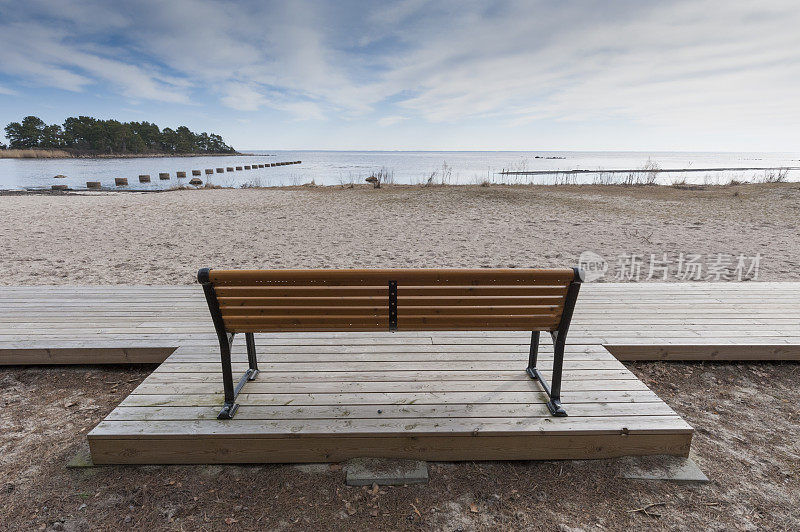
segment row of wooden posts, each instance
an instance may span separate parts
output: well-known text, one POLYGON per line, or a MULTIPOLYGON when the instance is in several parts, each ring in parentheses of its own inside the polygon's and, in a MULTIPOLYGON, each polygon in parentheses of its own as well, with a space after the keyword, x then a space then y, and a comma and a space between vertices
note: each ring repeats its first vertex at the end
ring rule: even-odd
MULTIPOLYGON (((213 175, 215 173, 221 173, 265 168, 297 164, 301 164, 301 161, 290 161, 286 162, 280 162, 248 165, 229 167, 219 167, 215 169, 204 169, 205 176, 213 175)), ((198 177, 202 175, 202 170, 191 170, 192 179, 188 183, 194 185, 202 185, 202 180, 198 177)), ((102 186, 100 181, 87 181, 86 185, 88 189, 100 189, 102 186)), ((128 186, 128 179, 119 177, 115 179, 115 186, 128 186)), ((152 181, 149 174, 138 175, 139 183, 148 183, 152 181)), ((169 172, 158 173, 159 180, 167 180, 171 179, 169 172)), ((186 178, 188 173, 183 171, 179 171, 175 173, 177 179, 186 178)), ((52 185, 53 190, 68 190, 67 185, 52 185)))

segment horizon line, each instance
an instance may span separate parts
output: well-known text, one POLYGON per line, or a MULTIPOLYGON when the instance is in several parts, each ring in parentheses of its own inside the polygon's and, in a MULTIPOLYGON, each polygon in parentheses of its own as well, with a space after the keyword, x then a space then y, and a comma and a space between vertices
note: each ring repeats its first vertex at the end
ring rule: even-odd
POLYGON ((484 153, 488 152, 501 153, 694 153, 698 154, 705 153, 735 153, 772 154, 789 154, 800 155, 800 150, 796 151, 742 150, 679 150, 657 149, 652 150, 594 149, 578 149, 524 150, 516 149, 512 150, 492 149, 338 149, 288 148, 241 148, 237 151, 245 152, 252 151, 278 151, 301 152, 364 152, 387 153, 411 153, 418 152, 441 153, 484 153))

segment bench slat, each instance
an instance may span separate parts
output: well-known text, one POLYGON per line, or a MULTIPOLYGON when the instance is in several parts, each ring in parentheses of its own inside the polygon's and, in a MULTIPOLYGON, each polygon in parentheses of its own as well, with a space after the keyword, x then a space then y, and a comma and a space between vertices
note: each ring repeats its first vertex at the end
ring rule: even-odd
MULTIPOLYGON (((216 293, 220 300, 224 298, 303 297, 386 297, 388 292, 388 286, 319 286, 299 285, 295 286, 216 286, 216 293)), ((397 292, 401 296, 425 296, 429 295, 448 296, 534 296, 538 297, 557 296, 563 297, 566 293, 566 285, 518 285, 514 286, 500 285, 479 286, 435 285, 422 286, 400 285, 397 292)))
POLYGON ((282 297, 240 298, 229 298, 227 297, 218 299, 221 310, 224 314, 235 308, 258 306, 262 307, 273 306, 287 306, 310 307, 324 306, 341 307, 387 306, 388 296, 388 289, 387 293, 379 297, 300 297, 296 298, 282 297))
MULTIPOLYGON (((223 317, 254 316, 321 316, 341 314, 354 315, 388 315, 388 309, 387 305, 377 306, 279 306, 250 306, 228 307, 223 310, 223 317)), ((403 317, 421 315, 507 315, 528 316, 536 314, 543 314, 554 315, 560 312, 560 307, 556 305, 504 306, 429 306, 400 306, 403 317)))
MULTIPOLYGON (((245 316, 225 317, 224 322, 227 329, 233 332, 249 332, 287 330, 305 330, 309 331, 338 329, 343 330, 369 330, 389 328, 388 316, 369 316, 365 315, 347 316, 326 316, 245 316)), ((476 329, 497 330, 524 330, 539 329, 554 330, 558 325, 559 314, 539 314, 530 316, 508 315, 421 315, 398 318, 398 328, 404 330, 432 330, 443 328, 447 330, 472 330, 476 329)))
POLYGON ((420 285, 443 284, 488 285, 554 285, 566 285, 574 279, 574 271, 570 269, 372 269, 368 270, 210 270, 209 275, 210 282, 218 286, 301 285, 341 286, 356 285, 382 285, 393 279, 400 284, 420 285))
MULTIPOLYGON (((382 297, 314 297, 292 298, 219 298, 219 304, 223 315, 228 313, 237 308, 281 306, 314 307, 348 307, 387 306, 388 294, 382 297)), ((563 297, 557 296, 534 297, 524 296, 505 296, 501 297, 481 296, 470 297, 458 296, 429 296, 409 297, 398 295, 398 307, 435 306, 563 306, 563 297)))

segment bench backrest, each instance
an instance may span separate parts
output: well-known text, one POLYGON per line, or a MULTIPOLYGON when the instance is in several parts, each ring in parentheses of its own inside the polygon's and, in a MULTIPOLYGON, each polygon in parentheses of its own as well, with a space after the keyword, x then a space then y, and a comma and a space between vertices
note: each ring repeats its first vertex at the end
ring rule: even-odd
POLYGON ((204 286, 215 325, 222 321, 227 332, 325 331, 428 330, 525 330, 556 331, 565 316, 569 321, 582 277, 579 268, 567 269, 381 269, 345 270, 199 270, 198 279, 204 286), (574 297, 566 297, 571 287, 574 297))

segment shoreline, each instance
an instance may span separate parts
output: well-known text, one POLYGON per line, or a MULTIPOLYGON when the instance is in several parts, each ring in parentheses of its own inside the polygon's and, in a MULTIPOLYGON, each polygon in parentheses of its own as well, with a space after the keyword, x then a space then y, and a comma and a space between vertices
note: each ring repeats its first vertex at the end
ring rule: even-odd
POLYGON ((377 190, 370 184, 353 183, 322 185, 308 183, 297 185, 253 186, 233 186, 211 185, 191 186, 187 185, 158 189, 114 187, 91 189, 85 187, 54 190, 48 188, 0 189, 0 196, 50 195, 63 196, 83 196, 96 194, 121 193, 159 194, 171 192, 224 190, 231 191, 285 191, 308 190, 375 190, 376 195, 384 191, 454 189, 539 189, 572 191, 593 188, 628 190, 645 189, 672 189, 684 191, 706 191, 744 187, 776 187, 796 185, 800 190, 800 182, 783 181, 781 182, 735 182, 720 184, 667 183, 663 184, 651 183, 501 183, 482 183, 412 184, 384 184, 377 190))
MULTIPOLYGON (((41 153, 25 153, 14 156, 10 156, 4 153, 4 152, 13 150, 0 150, 0 159, 34 160, 49 159, 125 159, 148 158, 172 158, 211 157, 256 156, 263 156, 267 157, 275 155, 269 154, 239 153, 196 153, 174 154, 104 154, 93 155, 70 154, 61 150, 56 150, 53 155, 41 153)), ((38 152, 43 150, 33 150, 38 152)))

